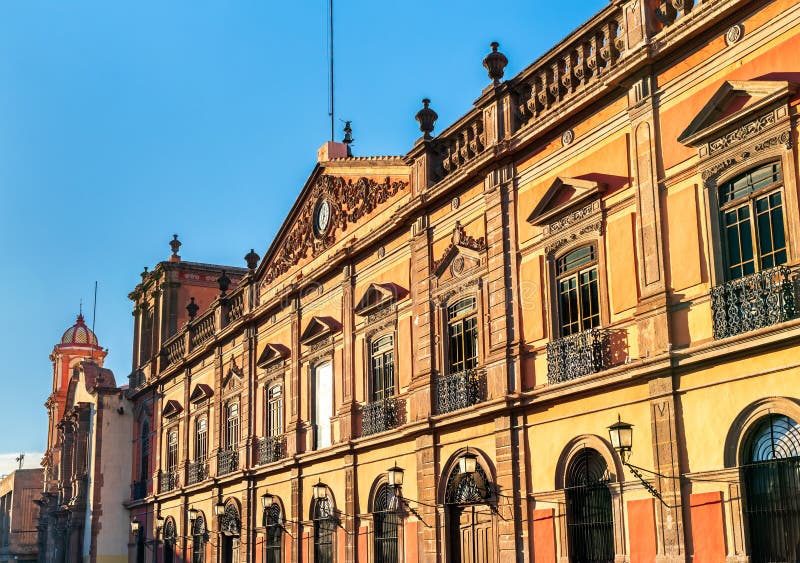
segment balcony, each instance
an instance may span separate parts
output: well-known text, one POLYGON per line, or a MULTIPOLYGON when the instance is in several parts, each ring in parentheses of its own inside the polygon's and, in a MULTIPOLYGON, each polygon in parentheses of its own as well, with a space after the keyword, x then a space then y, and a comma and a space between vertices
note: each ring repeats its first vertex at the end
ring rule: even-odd
POLYGON ((485 372, 476 370, 468 370, 439 378, 436 383, 437 397, 437 414, 443 414, 469 407, 483 401, 486 394, 485 372))
POLYGON ((368 403, 362 407, 362 436, 367 436, 387 431, 399 425, 399 400, 395 397, 390 397, 385 399, 368 403))
POLYGON ((195 462, 189 462, 187 470, 187 484, 190 485, 196 484, 201 482, 208 478, 208 464, 204 461, 199 461, 195 462))
POLYGON ((175 471, 171 471, 167 472, 161 472, 159 476, 159 493, 165 493, 177 489, 179 486, 178 477, 178 473, 175 471))
POLYGON ((611 330, 595 328, 550 342, 547 347, 548 381, 550 385, 574 380, 610 368, 611 330))
POLYGON ((258 465, 262 465, 279 461, 285 457, 285 435, 274 436, 259 438, 256 443, 256 456, 258 465))
POLYGON ((797 271, 784 266, 780 266, 721 284, 711 289, 711 299, 714 339, 721 339, 782 323, 796 317, 798 312, 796 306, 800 276, 797 271))
POLYGON ((226 449, 218 452, 217 459, 217 475, 220 476, 228 474, 238 470, 239 464, 239 454, 237 449, 226 449))
POLYGON ((147 481, 145 480, 135 481, 132 485, 131 498, 133 500, 139 500, 144 499, 147 495, 147 481))

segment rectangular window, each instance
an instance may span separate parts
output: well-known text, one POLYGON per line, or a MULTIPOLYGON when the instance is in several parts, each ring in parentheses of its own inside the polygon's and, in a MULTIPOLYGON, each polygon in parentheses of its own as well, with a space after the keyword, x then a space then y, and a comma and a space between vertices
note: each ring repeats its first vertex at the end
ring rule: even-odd
POLYGON ((393 355, 394 351, 393 336, 385 336, 375 340, 372 344, 372 401, 380 401, 394 395, 394 360, 393 355))
POLYGON ((723 184, 719 189, 722 236, 726 248, 727 270, 728 279, 733 280, 786 263, 788 259, 784 224, 782 194, 780 187, 782 177, 780 163, 770 163, 742 174, 723 184))
POLYGON ((559 315, 560 332, 562 337, 572 335, 600 326, 600 314, 599 291, 596 250, 594 246, 590 245, 572 251, 557 260, 556 264, 559 315))
POLYGON ((331 430, 331 420, 333 413, 333 394, 332 371, 332 364, 329 362, 318 366, 314 369, 314 411, 313 415, 315 444, 315 449, 331 446, 332 441, 331 430))
POLYGON ((447 308, 448 317, 449 373, 454 374, 475 368, 478 363, 477 307, 475 297, 462 299, 447 308))
POLYGON ((239 407, 238 403, 231 403, 228 407, 226 430, 226 445, 228 449, 234 449, 238 447, 240 434, 239 433, 239 407))
POLYGON ((177 431, 171 431, 168 436, 167 461, 167 473, 175 473, 178 468, 178 435, 177 431))
POLYGON ((207 459, 208 449, 208 427, 206 418, 199 418, 196 423, 195 448, 195 462, 202 462, 207 459))
POLYGON ((282 389, 282 385, 275 385, 267 390, 267 436, 271 437, 280 436, 283 432, 283 412, 282 389))

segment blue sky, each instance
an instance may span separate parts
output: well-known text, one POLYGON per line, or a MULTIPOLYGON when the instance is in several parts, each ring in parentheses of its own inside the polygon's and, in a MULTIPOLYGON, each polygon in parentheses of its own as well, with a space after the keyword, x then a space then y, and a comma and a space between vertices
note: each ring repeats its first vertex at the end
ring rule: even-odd
MULTIPOLYGON (((180 233, 183 259, 244 266, 243 256, 253 246, 262 256, 315 163, 316 149, 328 139, 326 1, 204 0, 29 0, 0 2, 0 262, 3 266, 0 287, 6 305, 0 330, 0 355, 4 360, 0 404, 0 453, 41 452, 46 440, 45 400, 51 387, 51 366, 48 356, 64 330, 74 322, 80 298, 90 305, 95 279, 99 282, 96 328, 101 344, 111 350, 106 363, 123 383, 130 370, 132 319, 128 295, 143 268, 168 257, 171 233, 180 233)), ((439 131, 466 112, 489 81, 480 62, 495 39, 509 59, 507 78, 518 72, 609 2, 594 0, 567 3, 532 1, 386 2, 337 0, 335 11, 337 118, 353 120, 355 155, 405 154, 420 135, 413 117, 423 97, 431 97, 439 131)))

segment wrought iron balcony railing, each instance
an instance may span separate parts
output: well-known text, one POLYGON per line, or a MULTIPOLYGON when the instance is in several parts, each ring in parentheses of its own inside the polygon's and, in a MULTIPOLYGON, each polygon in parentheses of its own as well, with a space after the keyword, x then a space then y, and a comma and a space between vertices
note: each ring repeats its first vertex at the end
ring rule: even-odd
POLYGON ((228 474, 238 470, 239 464, 239 454, 238 450, 232 448, 219 451, 217 457, 217 474, 219 476, 228 474))
POLYGON ((711 299, 714 339, 720 339, 778 324, 796 317, 798 313, 797 307, 798 289, 800 285, 800 277, 796 271, 784 266, 780 266, 719 285, 711 289, 711 299))
POLYGON ((165 493, 177 489, 179 486, 178 474, 177 471, 172 471, 170 472, 161 472, 159 476, 159 493, 165 493))
POLYGON ((473 369, 460 372, 439 378, 436 385, 437 395, 437 414, 443 414, 459 410, 476 404, 485 400, 486 389, 485 372, 473 369))
POLYGON ((193 485, 201 482, 208 478, 208 464, 204 461, 198 461, 194 462, 189 462, 187 469, 187 481, 188 485, 193 485))
POLYGON ((279 461, 285 457, 285 444, 286 440, 284 435, 279 435, 259 438, 256 443, 257 464, 262 465, 279 461))
POLYGON ((131 496, 132 500, 139 500, 145 498, 147 495, 147 480, 141 480, 133 483, 132 488, 131 496))
POLYGON ((362 411, 362 436, 367 436, 389 430, 399 425, 399 418, 398 414, 399 400, 395 397, 389 397, 385 399, 368 403, 363 406, 362 411))
POLYGON ((586 331, 561 338, 547 344, 548 384, 554 384, 569 381, 602 371, 610 367, 610 353, 611 333, 608 329, 595 328, 586 331))

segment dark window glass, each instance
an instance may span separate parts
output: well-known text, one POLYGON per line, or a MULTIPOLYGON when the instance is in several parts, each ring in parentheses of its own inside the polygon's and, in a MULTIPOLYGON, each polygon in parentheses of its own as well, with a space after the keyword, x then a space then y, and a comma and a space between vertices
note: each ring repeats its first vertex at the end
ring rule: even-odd
POLYGON ((557 281, 559 314, 561 336, 567 336, 591 329, 600 325, 599 289, 595 246, 589 245, 572 251, 557 260, 556 269, 559 276, 557 281))
POLYGON ((398 563, 398 515, 394 490, 387 485, 382 485, 376 495, 373 510, 375 563, 398 563))
POLYGON ((229 450, 238 447, 239 437, 239 407, 238 403, 233 403, 228 406, 227 412, 226 431, 226 445, 229 450))
POLYGON ((196 423, 195 448, 195 461, 202 462, 206 460, 208 451, 208 426, 206 418, 199 418, 196 423))
POLYGON ((448 307, 447 311, 448 317, 449 357, 449 373, 456 373, 472 369, 478 365, 478 347, 476 303, 475 298, 465 298, 448 307))
POLYGON ((332 512, 329 499, 325 498, 316 502, 314 514, 314 563, 333 563, 334 544, 335 522, 332 512))
POLYGON ((372 401, 379 401, 394 395, 394 344, 392 336, 384 336, 374 341, 371 346, 372 382, 372 401))
POLYGON ((566 483, 566 507, 570 561, 581 562, 611 562, 615 560, 615 554, 613 530, 613 516, 611 494, 607 484, 609 480, 605 460, 596 450, 585 448, 571 460, 567 468, 566 483))
POLYGON ((167 462, 167 472, 172 473, 176 472, 178 467, 178 435, 177 431, 171 431, 168 435, 167 462))
POLYGON ((283 410, 282 385, 274 385, 267 390, 267 436, 274 437, 283 434, 283 410))
POLYGON ((282 558, 282 538, 283 528, 281 522, 280 508, 277 504, 273 504, 267 511, 265 517, 266 536, 265 549, 265 563, 283 563, 282 558))
POLYGON ((143 422, 142 427, 140 445, 140 480, 145 481, 149 479, 150 467, 149 461, 150 443, 150 436, 149 425, 147 421, 143 422))

